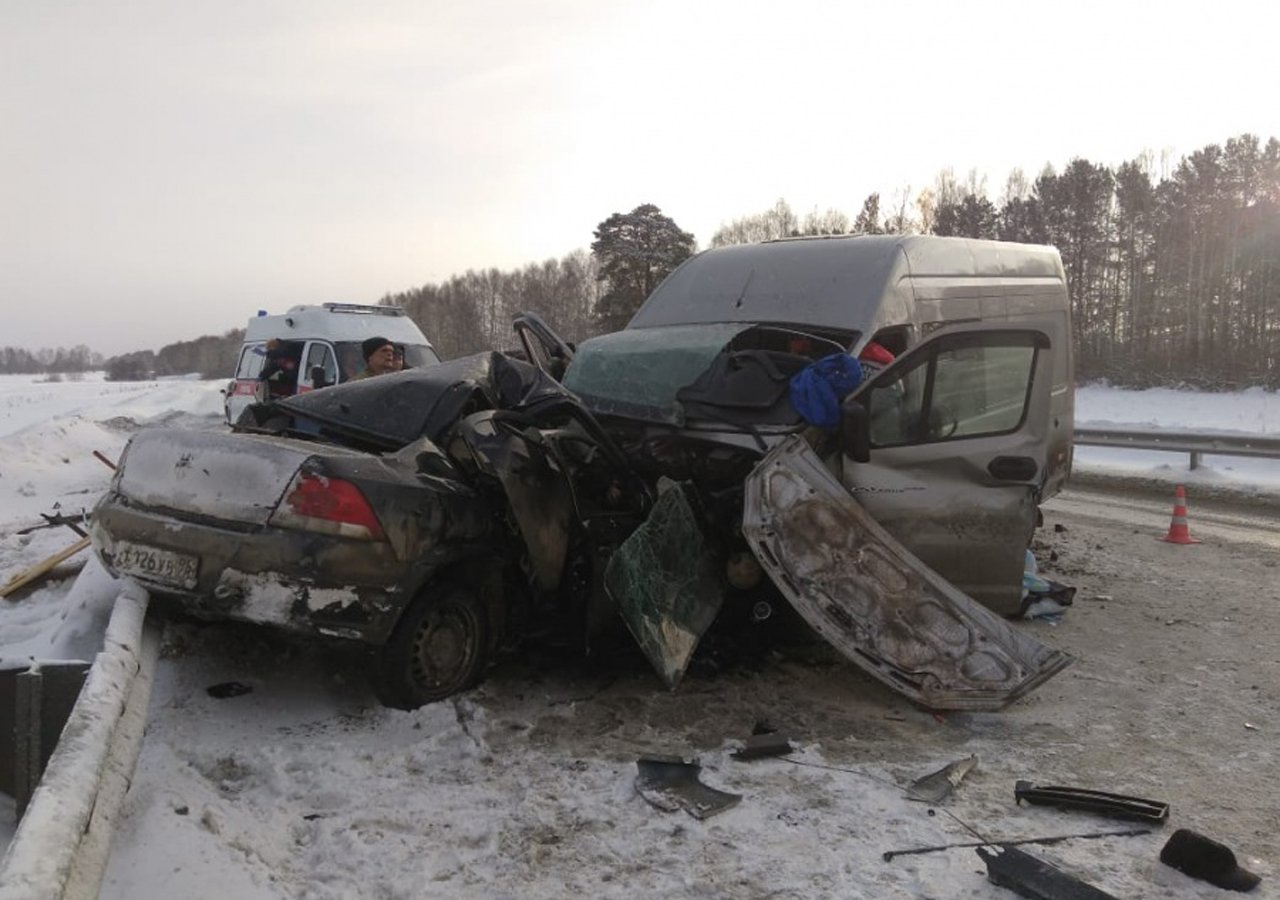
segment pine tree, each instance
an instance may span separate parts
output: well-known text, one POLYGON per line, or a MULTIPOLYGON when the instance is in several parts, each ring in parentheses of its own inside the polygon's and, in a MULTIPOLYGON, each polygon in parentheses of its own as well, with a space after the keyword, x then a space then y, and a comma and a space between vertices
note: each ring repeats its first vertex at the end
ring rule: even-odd
POLYGON ((654 204, 642 204, 628 213, 615 213, 598 225, 591 248, 599 264, 599 278, 607 286, 597 305, 597 323, 603 332, 620 330, 659 283, 682 262, 694 253, 696 245, 693 235, 682 230, 654 204))

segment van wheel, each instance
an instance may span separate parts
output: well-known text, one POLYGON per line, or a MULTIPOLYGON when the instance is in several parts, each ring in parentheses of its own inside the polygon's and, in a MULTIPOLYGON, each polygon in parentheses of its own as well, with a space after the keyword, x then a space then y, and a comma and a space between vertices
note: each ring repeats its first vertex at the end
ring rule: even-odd
POLYGON ((409 710, 446 698, 475 684, 483 673, 488 657, 488 627, 484 610, 477 597, 462 588, 450 586, 438 592, 427 588, 409 607, 381 651, 375 667, 373 686, 378 699, 386 706, 409 710))

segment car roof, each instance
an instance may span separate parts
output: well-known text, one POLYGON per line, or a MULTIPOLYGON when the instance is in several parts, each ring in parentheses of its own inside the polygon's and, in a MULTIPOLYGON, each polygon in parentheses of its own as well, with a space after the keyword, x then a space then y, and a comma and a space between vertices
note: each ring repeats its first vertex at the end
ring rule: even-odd
POLYGON ((719 322, 756 322, 798 324, 859 331, 871 330, 883 305, 915 302, 909 279, 945 278, 1062 279, 1062 266, 1056 249, 1045 246, 922 235, 862 235, 797 238, 711 249, 688 259, 658 286, 629 323, 628 328, 719 322))

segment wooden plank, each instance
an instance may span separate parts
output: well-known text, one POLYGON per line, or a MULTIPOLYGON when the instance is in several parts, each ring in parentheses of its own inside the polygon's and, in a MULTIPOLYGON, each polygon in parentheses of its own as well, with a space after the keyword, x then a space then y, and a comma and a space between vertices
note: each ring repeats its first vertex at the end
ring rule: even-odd
POLYGON ((60 563, 89 545, 90 539, 86 537, 16 576, 0 588, 0 597, 9 597, 13 592, 32 584, 44 578, 60 563))

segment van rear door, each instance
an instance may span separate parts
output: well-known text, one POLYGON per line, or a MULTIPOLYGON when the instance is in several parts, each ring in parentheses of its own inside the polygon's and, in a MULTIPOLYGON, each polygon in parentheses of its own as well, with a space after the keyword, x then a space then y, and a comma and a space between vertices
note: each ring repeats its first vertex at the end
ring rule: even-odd
POLYGON ((843 484, 874 519, 913 554, 966 593, 1001 614, 1019 612, 1025 553, 1035 525, 1040 489, 1045 471, 1052 417, 1050 403, 1054 349, 1046 333, 1024 327, 987 325, 938 331, 858 389, 853 397, 867 408, 870 421, 871 459, 861 464, 844 455, 840 465, 843 484))
POLYGON ((259 377, 264 365, 266 353, 266 341, 253 341, 245 343, 242 347, 235 374, 224 402, 224 411, 228 424, 235 423, 244 409, 256 401, 256 395, 259 385, 259 377))

